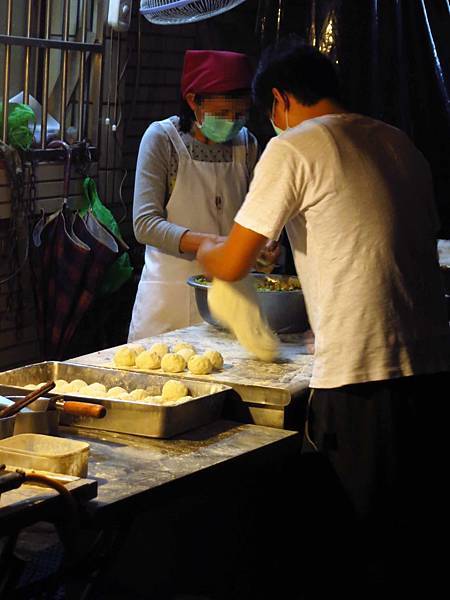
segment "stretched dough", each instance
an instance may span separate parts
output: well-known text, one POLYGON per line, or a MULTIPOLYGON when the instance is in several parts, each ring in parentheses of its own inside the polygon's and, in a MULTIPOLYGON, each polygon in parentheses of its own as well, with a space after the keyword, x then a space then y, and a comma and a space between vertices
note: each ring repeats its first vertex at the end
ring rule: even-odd
POLYGON ((136 351, 132 348, 126 346, 117 350, 114 356, 114 362, 116 366, 121 367, 127 367, 135 365, 136 355, 136 351))
POLYGON ((215 350, 209 349, 204 352, 204 356, 208 358, 211 362, 214 369, 218 370, 222 369, 224 362, 224 361, 223 357, 221 353, 215 350))
POLYGON ((161 367, 164 371, 169 372, 175 373, 184 371, 186 366, 186 362, 184 358, 180 354, 172 353, 168 353, 163 356, 161 363, 161 367))
POLYGON ((208 374, 212 372, 212 364, 208 357, 198 355, 194 355, 189 359, 188 366, 189 371, 194 374, 200 374, 198 375, 208 374))
POLYGON ((214 278, 211 287, 208 291, 208 303, 212 316, 233 333, 242 346, 261 360, 269 362, 274 360, 278 352, 278 338, 271 330, 264 316, 258 303, 257 293, 253 284, 253 280, 250 275, 241 280, 231 283, 214 278))
POLYGON ((160 355, 155 352, 149 350, 143 352, 137 356, 136 361, 136 366, 140 369, 145 369, 152 370, 159 369, 161 365, 161 359, 160 355))
POLYGON ((188 388, 182 382, 175 380, 168 380, 164 385, 162 389, 162 397, 167 400, 174 400, 186 396, 189 392, 188 388))

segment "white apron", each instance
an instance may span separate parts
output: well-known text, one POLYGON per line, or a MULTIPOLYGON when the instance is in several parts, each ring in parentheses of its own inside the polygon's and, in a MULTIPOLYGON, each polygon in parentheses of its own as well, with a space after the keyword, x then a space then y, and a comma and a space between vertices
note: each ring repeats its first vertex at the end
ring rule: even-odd
MULTIPOLYGON (((244 127, 232 142, 232 162, 205 162, 192 159, 176 128, 170 120, 166 119, 161 123, 178 153, 178 169, 175 185, 166 207, 167 220, 197 232, 227 235, 231 228, 234 218, 244 199, 249 185, 249 175, 247 165, 248 132, 244 127)), ((145 261, 134 305, 128 338, 129 342, 202 322, 196 306, 194 289, 185 283, 190 276, 203 272, 199 263, 191 258, 177 257, 168 254, 152 246, 146 245, 145 261)))

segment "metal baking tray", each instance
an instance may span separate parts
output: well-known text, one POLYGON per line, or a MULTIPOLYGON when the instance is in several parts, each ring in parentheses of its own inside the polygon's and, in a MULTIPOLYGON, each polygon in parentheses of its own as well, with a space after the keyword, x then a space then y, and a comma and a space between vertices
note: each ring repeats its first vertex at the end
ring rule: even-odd
MULTIPOLYGON (((100 398, 84 397, 73 394, 64 394, 65 398, 74 400, 99 403, 107 409, 105 418, 99 419, 60 414, 60 424, 159 438, 167 438, 208 423, 221 417, 224 399, 232 388, 221 384, 192 380, 183 380, 193 399, 177 405, 155 405, 111 398, 100 398)), ((153 375, 120 370, 52 361, 48 361, 5 371, 0 373, 0 395, 10 395, 25 391, 24 385, 37 384, 44 381, 63 379, 67 380, 82 379, 88 383, 101 382, 107 387, 120 386, 129 391, 139 388, 148 389, 151 394, 159 394, 164 383, 170 379, 177 379, 176 375, 153 375)), ((48 396, 55 395, 50 392, 48 396)))

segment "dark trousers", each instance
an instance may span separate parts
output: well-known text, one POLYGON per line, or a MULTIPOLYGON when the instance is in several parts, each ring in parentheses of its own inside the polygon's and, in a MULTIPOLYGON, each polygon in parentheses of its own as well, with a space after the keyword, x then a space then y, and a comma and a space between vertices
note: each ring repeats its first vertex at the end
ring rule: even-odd
MULTIPOLYGON (((448 480, 450 384, 450 372, 345 386, 335 389, 315 389, 311 395, 307 423, 307 438, 304 445, 304 465, 310 463, 305 472, 310 474, 310 484, 314 489, 310 507, 317 519, 329 512, 342 523, 328 523, 329 530, 322 529, 320 546, 331 544, 330 558, 340 553, 339 559, 355 566, 346 575, 359 591, 356 596, 371 597, 370 593, 387 597, 400 597, 404 594, 419 593, 430 594, 432 589, 440 589, 445 581, 446 562, 449 527, 448 480), (341 543, 336 538, 334 546, 329 533, 335 527, 335 536, 342 536, 341 543)), ((317 537, 311 527, 311 538, 317 552, 317 537)))

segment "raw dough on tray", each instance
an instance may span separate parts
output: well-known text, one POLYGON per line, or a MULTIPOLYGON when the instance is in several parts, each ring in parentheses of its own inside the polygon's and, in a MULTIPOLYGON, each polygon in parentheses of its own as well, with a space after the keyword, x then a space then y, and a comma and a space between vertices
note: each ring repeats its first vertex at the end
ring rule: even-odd
POLYGON ((148 350, 138 355, 136 359, 136 367, 140 369, 145 369, 152 370, 159 369, 161 365, 161 357, 155 352, 148 350))
POLYGON ((58 393, 60 393, 68 391, 67 388, 69 384, 66 380, 62 379, 56 379, 55 382, 55 386, 53 390, 53 392, 58 393))
POLYGON ((188 364, 188 368, 191 373, 200 375, 209 374, 212 372, 213 365, 208 357, 198 355, 194 355, 189 359, 188 364))
POLYGON ((128 348, 135 351, 136 355, 137 356, 138 356, 147 349, 143 345, 137 344, 128 344, 128 348))
POLYGON ((173 348, 173 352, 177 352, 180 350, 185 349, 189 349, 193 351, 195 354, 195 349, 193 345, 187 342, 177 342, 173 348))
POLYGON ((135 365, 136 357, 136 351, 132 348, 127 346, 120 348, 116 351, 114 357, 114 362, 116 366, 121 367, 129 367, 135 365))
POLYGON ((184 371, 186 365, 186 361, 182 355, 174 353, 168 353, 163 356, 161 363, 161 368, 166 372, 176 373, 184 371))
POLYGON ((154 352, 157 353, 162 359, 168 352, 169 354, 169 347, 168 345, 164 343, 159 342, 154 344, 150 347, 150 352, 154 352))
POLYGON ((193 349, 189 348, 180 348, 182 349, 176 351, 177 354, 179 354, 188 362, 191 357, 195 354, 195 351, 193 349))
POLYGON ((209 349, 204 352, 204 356, 208 358, 211 361, 213 368, 219 370, 223 368, 224 361, 223 357, 221 353, 215 350, 209 349))
POLYGON ((87 383, 83 380, 79 379, 73 379, 69 384, 67 390, 68 391, 75 393, 79 392, 82 388, 87 387, 87 383))
POLYGON ((117 386, 113 386, 115 387, 110 388, 107 393, 107 397, 111 397, 116 398, 121 394, 127 393, 125 389, 123 387, 117 386))
POLYGON ((186 385, 179 381, 175 380, 168 380, 164 385, 162 389, 162 397, 166 400, 173 400, 188 395, 189 391, 186 385))
POLYGON ((78 393, 79 395, 91 397, 106 397, 107 393, 106 386, 97 382, 93 382, 95 383, 90 384, 85 387, 81 388, 78 393))
POLYGON ((145 389, 137 388, 129 393, 129 398, 132 400, 139 401, 144 399, 148 394, 145 389))

